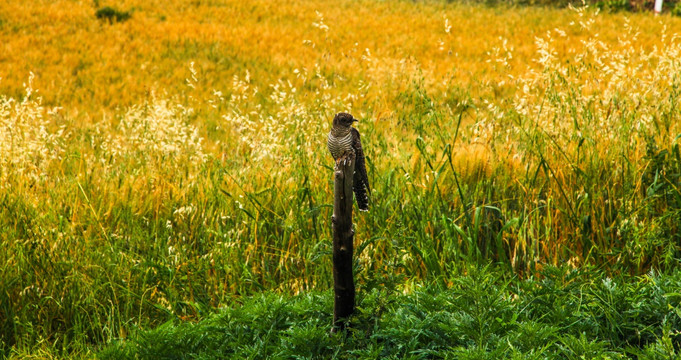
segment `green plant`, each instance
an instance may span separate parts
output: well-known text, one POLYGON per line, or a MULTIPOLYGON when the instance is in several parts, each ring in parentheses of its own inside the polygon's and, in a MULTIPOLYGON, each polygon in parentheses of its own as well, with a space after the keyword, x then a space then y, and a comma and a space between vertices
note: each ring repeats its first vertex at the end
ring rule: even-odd
POLYGON ((94 13, 96 17, 101 20, 105 20, 109 22, 109 24, 113 24, 115 22, 122 22, 126 21, 131 18, 131 13, 128 11, 120 11, 116 9, 109 6, 104 7, 100 8, 94 13))
POLYGON ((681 2, 677 2, 674 6, 671 11, 671 14, 675 16, 681 16, 681 2))
POLYGON ((626 11, 631 10, 630 1, 628 0, 607 0, 603 1, 599 1, 595 4, 597 8, 607 11, 611 12, 626 11))
MULTIPOLYGON (((167 7, 168 21, 118 28, 84 27, 78 16, 64 16, 58 24, 48 20, 65 14, 47 1, 15 2, 17 17, 3 18, 7 56, 36 71, 45 106, 30 85, 13 70, 2 76, 0 102, 0 154, 0 183, 0 328, 3 354, 19 357, 43 353, 75 356, 169 321, 197 322, 250 297, 273 292, 284 298, 330 287, 330 205, 332 162, 323 144, 333 113, 347 108, 359 119, 375 203, 371 211, 354 217, 357 243, 356 272, 358 289, 387 297, 363 305, 369 312, 360 314, 379 329, 360 333, 377 341, 366 344, 369 353, 397 356, 450 356, 441 343, 454 342, 461 357, 536 356, 572 347, 574 357, 602 350, 602 340, 590 341, 591 330, 604 340, 619 334, 663 350, 674 334, 644 330, 653 320, 634 320, 616 305, 627 303, 630 290, 609 292, 567 273, 560 276, 613 299, 590 308, 575 299, 595 297, 572 288, 562 278, 540 285, 541 269, 553 264, 574 268, 597 266, 609 274, 675 270, 681 258, 679 243, 680 192, 678 37, 657 33, 675 19, 601 14, 582 8, 576 10, 491 8, 470 5, 399 2, 382 12, 383 3, 369 0, 342 6, 300 1, 273 7, 228 0, 229 7, 207 2, 187 7, 177 0, 167 7), (467 265, 490 263, 546 292, 523 291, 537 301, 524 304, 531 309, 556 300, 549 327, 539 313, 515 307, 517 283, 476 274, 467 265), (322 11, 330 18, 362 19, 361 27, 326 25, 322 11), (76 42, 93 49, 77 59, 64 58, 76 42), (483 27, 491 19, 511 38, 505 39, 483 27), (214 21, 237 12, 244 16, 229 26, 214 21), (416 294, 427 287, 416 304, 395 294, 416 294), (468 284, 460 275, 475 275, 481 284, 468 284), (383 35, 401 40, 380 47, 383 35), (381 323, 390 321, 398 331, 390 334, 381 323), (26 33, 24 16, 32 17, 32 31, 26 33), (129 46, 136 56, 115 56, 129 46), (555 337, 565 326, 571 336, 555 337), (499 318, 497 323, 482 322, 486 316, 499 318), (447 16, 433 25, 433 14, 447 16), (429 41, 436 28, 439 41, 429 41), (436 297, 445 288, 449 298, 436 297), (382 14, 367 18, 362 11, 382 14), (307 42, 299 39, 313 29, 307 42), (384 317, 394 310, 400 318, 384 317), (409 18, 425 26, 399 20, 409 18), (402 322, 418 330, 400 328, 402 322)), ((289 346, 291 353, 305 348, 304 336, 322 336, 316 326, 302 327, 289 346)), ((158 9, 142 1, 133 8, 152 21, 158 9)), ((73 2, 73 12, 91 12, 90 2, 73 2)))
POLYGON ((353 317, 348 335, 330 335, 333 296, 331 292, 313 292, 290 297, 269 293, 245 299, 242 304, 231 306, 199 323, 170 321, 154 330, 134 333, 128 340, 114 343, 98 354, 103 359, 135 359, 256 357, 358 359, 393 358, 466 358, 487 359, 510 358, 625 358, 639 354, 656 354, 672 358, 679 353, 675 346, 681 338, 676 330, 681 324, 681 299, 676 292, 681 281, 678 274, 611 278, 595 270, 572 271, 566 268, 547 268, 540 277, 526 280, 509 278, 488 267, 467 267, 467 274, 450 278, 451 286, 425 285, 410 294, 379 288, 367 289, 359 294, 357 312, 353 317))

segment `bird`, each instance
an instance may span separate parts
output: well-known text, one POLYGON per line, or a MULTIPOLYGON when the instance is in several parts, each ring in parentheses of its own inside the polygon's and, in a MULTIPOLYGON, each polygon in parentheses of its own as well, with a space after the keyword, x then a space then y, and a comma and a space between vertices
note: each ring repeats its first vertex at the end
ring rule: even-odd
POLYGON ((332 127, 328 135, 327 141, 327 145, 330 152, 336 162, 347 153, 354 153, 356 162, 353 177, 353 189, 358 206, 361 211, 369 211, 369 198, 370 190, 364 155, 359 132, 356 128, 352 127, 353 123, 358 121, 350 113, 340 112, 335 115, 333 120, 332 127))

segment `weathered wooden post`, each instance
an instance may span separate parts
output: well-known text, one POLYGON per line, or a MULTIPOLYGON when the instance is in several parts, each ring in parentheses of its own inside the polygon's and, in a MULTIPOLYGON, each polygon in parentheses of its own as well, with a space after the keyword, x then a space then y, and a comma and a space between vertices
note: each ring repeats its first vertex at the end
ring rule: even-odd
POLYGON ((333 232, 333 255, 334 299, 334 325, 332 332, 346 329, 347 320, 354 310, 355 290, 352 265, 354 232, 352 226, 353 196, 353 178, 355 166, 355 154, 350 152, 336 161, 334 176, 335 183, 334 190, 334 203, 332 220, 333 232))

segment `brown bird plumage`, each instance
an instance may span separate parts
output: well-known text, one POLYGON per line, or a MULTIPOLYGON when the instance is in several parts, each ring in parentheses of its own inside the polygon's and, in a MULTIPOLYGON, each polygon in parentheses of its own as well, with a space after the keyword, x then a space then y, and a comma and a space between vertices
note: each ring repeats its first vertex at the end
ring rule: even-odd
POLYGON ((354 152, 356 164, 353 179, 353 189, 358 206, 361 211, 368 211, 370 190, 366 168, 365 159, 358 130, 351 126, 357 120, 347 113, 337 113, 333 120, 333 126, 327 138, 327 146, 334 159, 337 160, 345 154, 349 152, 354 152))

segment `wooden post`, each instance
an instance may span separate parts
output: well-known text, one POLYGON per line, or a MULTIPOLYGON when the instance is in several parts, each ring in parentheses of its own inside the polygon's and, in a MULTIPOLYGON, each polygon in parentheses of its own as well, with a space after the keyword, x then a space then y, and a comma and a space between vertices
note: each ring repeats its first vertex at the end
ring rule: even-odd
POLYGON ((334 207, 332 219, 333 233, 333 265, 334 287, 334 325, 332 332, 345 329, 347 320, 354 310, 355 288, 352 269, 353 263, 353 244, 354 232, 352 226, 353 194, 352 188, 355 163, 355 156, 353 152, 342 157, 337 161, 335 166, 334 207))

